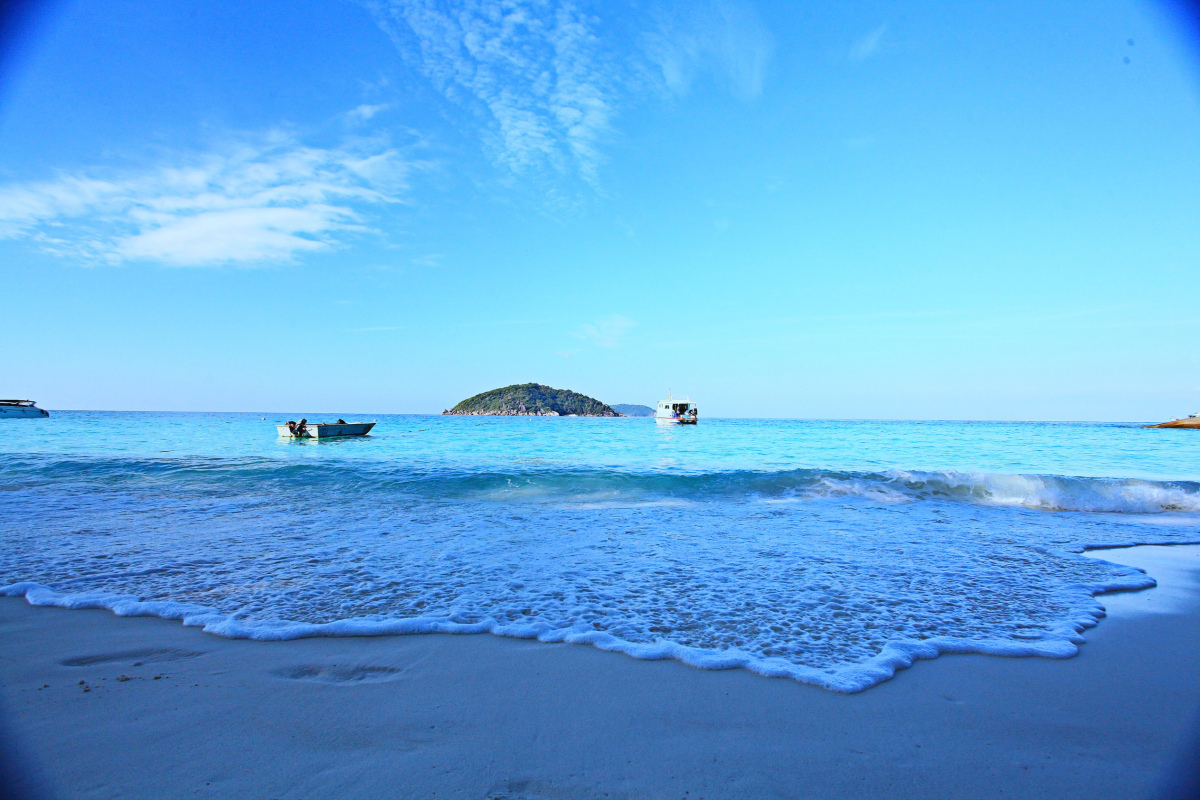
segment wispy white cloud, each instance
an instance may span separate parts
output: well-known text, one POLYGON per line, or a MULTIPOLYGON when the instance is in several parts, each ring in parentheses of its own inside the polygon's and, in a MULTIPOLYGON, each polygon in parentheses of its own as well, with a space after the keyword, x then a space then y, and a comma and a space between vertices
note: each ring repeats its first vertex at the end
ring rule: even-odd
POLYGON ((604 159, 603 144, 614 137, 617 112, 636 94, 654 85, 670 94, 687 93, 696 75, 707 72, 717 75, 736 95, 752 99, 761 93, 766 65, 771 51, 771 37, 750 7, 737 0, 701 0, 673 13, 639 5, 588 4, 586 0, 365 0, 402 54, 424 74, 447 99, 474 112, 474 119, 483 122, 485 144, 494 161, 520 174, 541 170, 574 175, 594 184, 604 159), (608 30, 642 30, 632 38, 643 46, 631 50, 627 40, 607 36, 608 30), (604 25, 601 13, 617 22, 604 25))
POLYGON ((600 160, 599 144, 610 130, 615 79, 611 66, 599 56, 596 37, 590 28, 592 21, 572 3, 549 0, 463 0, 447 3, 430 0, 392 0, 372 5, 382 27, 448 99, 472 108, 487 120, 488 144, 496 160, 519 172, 548 163, 561 171, 571 169, 591 181, 600 160))
POLYGON ((357 140, 334 150, 305 146, 288 134, 274 133, 201 153, 175 154, 154 167, 118 173, 93 170, 61 175, 52 180, 0 186, 0 238, 29 238, 49 252, 96 262, 151 261, 174 266, 187 266, 289 261, 302 254, 334 247, 344 235, 368 230, 363 212, 368 206, 398 202, 406 189, 412 164, 395 149, 375 140, 357 140))
POLYGON ((879 26, 862 37, 855 42, 848 53, 851 60, 863 60, 869 57, 877 51, 886 32, 887 28, 886 24, 879 26))
POLYGON ((381 104, 373 105, 367 104, 361 104, 348 113, 348 117, 353 121, 364 122, 368 121, 388 106, 381 104))
POLYGON ((620 346, 626 334, 638 324, 636 322, 619 314, 613 314, 582 326, 573 334, 578 338, 585 339, 600 347, 613 348, 620 346))
POLYGON ((417 266, 435 268, 440 266, 443 255, 438 253, 433 253, 411 259, 411 263, 417 266))
POLYGON ((761 93, 767 64, 773 49, 772 37, 750 6, 725 0, 709 0, 687 5, 685 9, 674 14, 660 14, 658 28, 646 36, 647 50, 667 89, 675 94, 687 94, 698 76, 707 73, 717 75, 736 96, 751 100, 761 93))

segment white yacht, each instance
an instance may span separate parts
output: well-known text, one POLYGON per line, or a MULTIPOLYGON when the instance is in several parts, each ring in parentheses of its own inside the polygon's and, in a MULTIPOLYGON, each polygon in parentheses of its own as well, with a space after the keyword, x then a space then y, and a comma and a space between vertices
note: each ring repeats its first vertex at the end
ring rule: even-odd
POLYGON ((696 404, 692 403, 688 397, 676 398, 671 396, 658 402, 654 415, 657 422, 675 424, 698 424, 698 410, 696 404))
POLYGON ((48 412, 37 407, 35 402, 30 400, 0 400, 0 419, 31 417, 49 417, 48 412))

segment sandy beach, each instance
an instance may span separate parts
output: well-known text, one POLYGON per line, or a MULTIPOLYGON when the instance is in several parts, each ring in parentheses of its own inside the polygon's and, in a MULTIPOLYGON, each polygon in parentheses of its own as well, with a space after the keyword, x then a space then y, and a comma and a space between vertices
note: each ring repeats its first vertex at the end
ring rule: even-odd
POLYGON ((0 669, 11 728, 34 758, 56 796, 67 798, 300 797, 492 798, 1039 797, 1131 798, 1152 793, 1187 737, 1200 697, 1199 547, 1112 550, 1106 557, 1149 569, 1161 586, 1142 593, 1104 597, 1110 616, 1090 632, 1079 656, 1065 660, 954 656, 920 662, 894 679, 860 694, 842 695, 783 679, 766 679, 743 670, 702 671, 671 661, 646 662, 584 646, 546 644, 495 637, 438 635, 300 640, 282 643, 226 640, 155 618, 119 618, 106 611, 35 608, 18 598, 0 599, 0 669))
POLYGON ((138 2, 0 2, 0 301, 7 338, 0 364, 0 800, 1200 800, 1200 356, 1194 283, 1200 232, 1200 123, 1194 43, 1200 42, 1200 3, 783 3, 764 0, 446 0, 138 2))

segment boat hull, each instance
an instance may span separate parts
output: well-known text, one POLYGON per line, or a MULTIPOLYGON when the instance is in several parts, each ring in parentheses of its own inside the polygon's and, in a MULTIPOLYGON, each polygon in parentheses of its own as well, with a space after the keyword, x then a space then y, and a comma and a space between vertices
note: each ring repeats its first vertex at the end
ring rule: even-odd
POLYGON ((49 416, 48 412, 39 408, 27 406, 4 406, 0 405, 0 419, 31 418, 45 418, 49 416))
POLYGON ((325 438, 367 435, 376 423, 370 422, 368 423, 352 423, 334 424, 307 423, 305 433, 298 437, 294 436, 287 425, 277 425, 277 430, 280 436, 288 438, 325 438))
POLYGON ((662 417, 656 416, 655 418, 656 422, 664 424, 689 424, 693 425, 697 424, 698 419, 694 417, 662 417))

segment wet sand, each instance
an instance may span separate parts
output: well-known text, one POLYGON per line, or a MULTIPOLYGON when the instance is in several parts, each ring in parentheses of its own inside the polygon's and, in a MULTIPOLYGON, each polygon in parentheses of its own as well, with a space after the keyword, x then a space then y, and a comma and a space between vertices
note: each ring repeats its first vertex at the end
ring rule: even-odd
POLYGON ((674 662, 646 662, 592 648, 478 636, 435 635, 302 640, 279 643, 226 640, 154 618, 119 618, 106 611, 35 608, 18 598, 0 598, 0 675, 10 728, 39 764, 56 796, 67 798, 647 798, 1001 798, 1137 798, 1153 792, 1196 718, 1200 691, 1200 547, 1115 550, 1104 557, 1146 568, 1161 587, 1137 594, 1102 597, 1110 612, 1075 658, 1064 660, 950 656, 920 663, 860 695, 844 695, 740 670, 702 671, 674 662))

